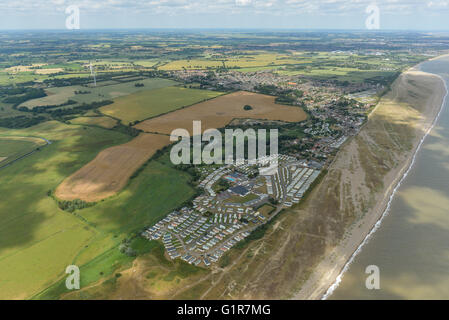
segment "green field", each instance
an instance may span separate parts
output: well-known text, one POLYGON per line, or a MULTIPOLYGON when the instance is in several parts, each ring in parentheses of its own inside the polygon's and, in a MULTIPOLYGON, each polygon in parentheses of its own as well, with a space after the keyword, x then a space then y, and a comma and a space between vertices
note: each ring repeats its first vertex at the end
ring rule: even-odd
POLYGON ((95 117, 81 117, 75 118, 71 120, 70 121, 71 124, 83 125, 87 125, 103 127, 103 128, 110 129, 114 127, 117 123, 118 121, 109 117, 104 117, 99 116, 95 117))
MULTIPOLYGON (((33 297, 33 299, 54 299, 57 297, 67 299, 108 299, 117 289, 116 283, 122 270, 131 267, 134 257, 130 257, 123 254, 115 247, 105 252, 88 263, 80 267, 81 279, 81 287, 86 289, 79 291, 73 291, 69 292, 65 287, 65 281, 62 279, 50 287, 33 297), (105 280, 101 282, 96 282, 101 278, 105 280), (97 284, 92 286, 93 282, 97 284)), ((147 276, 142 280, 146 283, 146 287, 156 294, 162 295, 171 290, 176 288, 183 289, 183 280, 187 282, 191 280, 202 276, 207 272, 205 269, 199 268, 179 260, 171 261, 166 258, 164 254, 165 250, 162 244, 156 241, 149 241, 139 237, 134 239, 130 243, 130 247, 138 254, 141 261, 145 261, 145 269, 143 272, 147 276)))
POLYGON ((249 194, 243 197, 242 197, 238 195, 234 195, 227 199, 226 202, 229 203, 244 203, 249 201, 254 200, 258 198, 258 196, 254 194, 249 194))
POLYGON ((172 61, 159 67, 158 69, 163 70, 200 69, 205 69, 225 67, 228 68, 253 68, 294 64, 298 64, 311 62, 310 58, 305 58, 301 55, 292 55, 263 52, 250 52, 253 54, 248 54, 231 56, 223 55, 224 56, 206 57, 203 59, 180 60, 172 61))
POLYGON ((8 74, 10 73, 0 71, 0 85, 8 85, 17 83, 21 83, 31 81, 41 81, 46 79, 50 76, 46 75, 39 75, 35 74, 32 72, 22 72, 15 74, 8 74))
POLYGON ((65 267, 70 264, 81 249, 97 236, 98 232, 76 217, 59 209, 55 201, 47 195, 48 190, 55 188, 64 178, 92 159, 100 149, 129 140, 129 136, 108 130, 91 127, 84 129, 78 126, 69 126, 54 122, 49 122, 24 130, 0 130, 0 134, 42 136, 52 141, 52 143, 34 154, 3 169, 1 173, 0 193, 9 201, 0 201, 0 271, 0 299, 9 298, 26 298, 49 285, 64 272, 65 267))
POLYGON ((274 206, 267 204, 264 205, 257 209, 258 212, 263 215, 266 216, 272 213, 276 208, 274 206))
POLYGON ((18 137, 14 137, 0 136, 0 167, 34 151, 41 146, 46 144, 44 140, 32 138, 18 137))
POLYGON ((62 277, 67 265, 74 264, 83 266, 96 258, 90 278, 93 282, 100 278, 105 265, 109 264, 110 256, 105 255, 106 262, 102 263, 101 256, 107 251, 117 247, 122 239, 128 236, 130 232, 137 231, 146 225, 153 223, 191 197, 194 192, 188 183, 190 177, 158 161, 151 161, 138 176, 130 181, 129 185, 119 194, 90 208, 78 211, 73 214, 60 210, 57 204, 47 193, 58 185, 61 181, 93 158, 102 149, 128 141, 131 137, 117 132, 96 127, 84 127, 73 125, 66 125, 53 120, 25 130, 12 130, 0 129, 0 134, 42 136, 54 142, 32 155, 1 170, 0 193, 9 201, 0 203, 0 284, 0 299, 9 298, 28 298, 45 289, 62 277), (173 193, 181 196, 173 198, 173 193))
MULTIPOLYGON (((151 161, 145 168, 138 177, 131 181, 129 187, 115 197, 100 203, 93 207, 78 212, 94 228, 101 234, 88 247, 79 251, 74 263, 80 266, 82 277, 81 283, 84 287, 102 278, 110 275, 115 271, 128 265, 133 259, 121 253, 118 249, 119 240, 131 232, 138 230, 145 226, 155 223, 172 210, 191 197, 195 193, 188 183, 189 176, 184 173, 181 173, 158 161, 151 161), (172 196, 173 192, 181 196, 176 198, 172 196)), ((62 280, 47 290, 43 291, 37 298, 56 298, 61 294, 67 291, 62 280)), ((155 244, 137 237, 132 243, 132 248, 139 254, 146 253, 155 244)))
MULTIPOLYGON (((121 83, 117 81, 109 81, 110 85, 102 85, 101 82, 97 82, 97 87, 79 86, 55 87, 46 90, 48 96, 27 101, 20 105, 31 109, 38 106, 53 105, 59 105, 71 100, 77 101, 79 103, 90 103, 95 101, 110 100, 121 96, 125 96, 143 90, 157 89, 177 84, 174 81, 165 79, 152 78, 150 79, 146 79, 121 83), (144 87, 135 87, 136 82, 144 85, 144 87), (76 91, 90 92, 83 94, 75 94, 76 91)), ((76 105, 71 105, 68 107, 72 107, 76 105)))
POLYGON ((142 120, 150 118, 197 103, 201 101, 213 98, 223 93, 212 91, 195 89, 191 89, 175 86, 153 90, 148 90, 115 99, 114 104, 100 108, 100 111, 105 114, 121 120, 125 124, 138 120, 142 120))

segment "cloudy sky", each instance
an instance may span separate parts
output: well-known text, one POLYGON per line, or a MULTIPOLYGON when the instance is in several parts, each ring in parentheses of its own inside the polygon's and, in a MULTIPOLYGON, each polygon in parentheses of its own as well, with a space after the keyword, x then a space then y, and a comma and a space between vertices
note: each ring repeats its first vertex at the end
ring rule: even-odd
POLYGON ((80 29, 123 28, 280 28, 289 29, 293 28, 306 29, 366 29, 366 20, 371 14, 366 12, 368 6, 375 3, 379 10, 380 29, 435 30, 449 30, 449 0, 0 0, 0 29, 65 29, 67 15, 66 8, 71 5, 79 6, 80 13, 80 29))

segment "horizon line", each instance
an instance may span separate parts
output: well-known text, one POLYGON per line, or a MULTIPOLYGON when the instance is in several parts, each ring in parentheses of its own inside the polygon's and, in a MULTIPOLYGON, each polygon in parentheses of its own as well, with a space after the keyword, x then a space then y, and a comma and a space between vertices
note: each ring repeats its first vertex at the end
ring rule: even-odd
POLYGON ((84 31, 112 31, 145 30, 224 30, 247 31, 319 31, 328 31, 341 32, 345 31, 373 33, 392 32, 449 32, 449 29, 382 29, 376 29, 354 28, 281 28, 269 28, 253 27, 255 28, 247 27, 160 27, 162 28, 154 27, 136 27, 120 28, 107 27, 103 28, 85 28, 77 29, 55 28, 9 29, 0 29, 0 32, 15 31, 21 31, 25 32, 34 31, 63 31, 76 33, 80 33, 84 31))

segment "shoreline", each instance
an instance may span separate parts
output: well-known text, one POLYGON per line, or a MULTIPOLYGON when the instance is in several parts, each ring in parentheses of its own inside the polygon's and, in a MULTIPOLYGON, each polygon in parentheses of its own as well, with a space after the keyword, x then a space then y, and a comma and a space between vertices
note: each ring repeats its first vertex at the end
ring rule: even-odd
MULTIPOLYGON (((430 109, 423 112, 424 119, 422 121, 424 134, 415 138, 413 142, 414 146, 407 158, 406 164, 400 168, 393 168, 386 176, 394 176, 388 187, 384 188, 382 201, 371 209, 372 214, 365 217, 355 222, 348 230, 351 234, 350 238, 342 241, 329 252, 327 252, 323 258, 318 264, 312 274, 300 290, 294 295, 293 299, 318 299, 325 300, 329 298, 338 287, 355 258, 369 241, 382 224, 383 220, 390 212, 391 203, 395 199, 395 195, 410 172, 413 168, 418 154, 427 137, 431 132, 437 123, 444 108, 449 93, 449 89, 445 80, 440 76, 436 74, 423 72, 417 69, 418 65, 404 72, 401 76, 409 72, 418 72, 439 78, 443 83, 445 89, 440 96, 442 101, 438 108, 430 106, 427 107, 430 109), (357 224, 360 230, 355 229, 357 224)), ((373 111, 373 113, 380 104, 380 102, 373 111)))

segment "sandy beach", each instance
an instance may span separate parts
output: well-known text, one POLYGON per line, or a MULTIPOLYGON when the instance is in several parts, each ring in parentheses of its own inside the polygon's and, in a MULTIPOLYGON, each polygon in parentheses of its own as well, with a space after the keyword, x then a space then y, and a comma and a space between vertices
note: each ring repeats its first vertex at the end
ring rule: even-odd
MULTIPOLYGON (((344 238, 334 247, 330 246, 324 257, 298 292, 291 297, 295 299, 320 299, 328 297, 337 286, 352 260, 372 234, 376 231, 380 224, 383 216, 387 214, 390 201, 401 182, 413 164, 414 158, 424 138, 432 127, 441 109, 443 100, 447 92, 444 82, 440 77, 419 71, 414 67, 401 75, 392 86, 392 90, 382 98, 378 105, 370 115, 368 122, 357 136, 347 142, 340 151, 330 168, 330 171, 338 171, 341 175, 343 181, 352 181, 349 200, 342 197, 342 201, 351 201, 356 211, 360 202, 370 204, 363 215, 355 220, 350 227, 344 238), (366 183, 367 167, 361 164, 361 152, 374 153, 377 159, 382 159, 382 153, 389 150, 393 155, 392 159, 388 159, 379 163, 373 163, 372 170, 376 170, 376 166, 380 164, 383 173, 375 178, 381 178, 383 187, 378 190, 372 190, 366 183), (379 134, 379 128, 390 130, 388 143, 379 145, 377 138, 379 134), (406 137, 405 132, 400 132, 405 128, 415 132, 409 141, 394 140, 395 134, 394 129, 401 133, 396 135, 406 137), (362 149, 371 143, 376 146, 368 150, 362 149), (403 144, 410 144, 409 150, 401 149, 403 144), (350 169, 347 163, 353 163, 350 169), (399 147, 390 149, 391 145, 399 147)), ((324 187, 327 181, 323 181, 324 187)))

